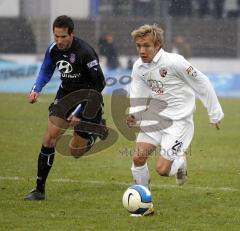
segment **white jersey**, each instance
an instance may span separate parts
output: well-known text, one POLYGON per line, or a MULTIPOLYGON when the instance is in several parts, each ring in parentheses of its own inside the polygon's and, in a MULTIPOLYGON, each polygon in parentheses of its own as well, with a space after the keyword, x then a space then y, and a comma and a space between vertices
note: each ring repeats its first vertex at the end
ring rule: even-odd
POLYGON ((215 123, 219 122, 224 116, 223 112, 211 83, 205 75, 195 68, 186 60, 180 55, 166 52, 161 48, 150 64, 144 63, 140 58, 134 63, 132 73, 132 80, 130 90, 130 102, 131 100, 130 114, 146 110, 157 116, 166 117, 172 120, 180 120, 192 115, 195 109, 195 95, 199 97, 199 98, 207 109, 210 122, 215 123), (144 98, 143 102, 138 106, 134 99, 144 98), (148 106, 147 104, 149 99, 153 99, 148 106))

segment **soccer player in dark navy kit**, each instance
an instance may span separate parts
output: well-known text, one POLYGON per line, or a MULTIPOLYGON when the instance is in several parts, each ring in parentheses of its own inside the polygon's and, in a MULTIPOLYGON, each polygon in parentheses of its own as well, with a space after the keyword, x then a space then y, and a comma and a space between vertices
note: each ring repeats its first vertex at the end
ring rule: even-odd
POLYGON ((45 57, 36 81, 28 97, 28 102, 32 104, 36 102, 43 87, 48 83, 52 76, 56 67, 57 67, 61 74, 61 84, 55 98, 55 101, 49 106, 49 113, 48 126, 43 141, 40 153, 38 159, 37 184, 35 189, 25 196, 24 200, 45 200, 45 183, 49 172, 52 166, 54 158, 56 145, 57 141, 69 126, 74 126, 73 136, 69 144, 70 153, 75 157, 78 157, 89 151, 98 136, 102 139, 105 139, 107 135, 107 130, 105 122, 102 118, 102 110, 101 93, 105 86, 105 80, 99 62, 98 56, 92 47, 84 41, 74 36, 74 23, 70 17, 63 15, 56 18, 53 24, 53 31, 55 42, 50 45, 46 51, 45 57), (95 133, 89 132, 83 129, 75 129, 78 125, 84 123, 83 120, 104 127, 105 134, 97 135, 95 133), (87 104, 86 97, 89 100, 99 98, 100 106, 95 108, 96 110, 95 116, 84 117, 84 110, 87 104), (69 102, 77 98, 76 96, 82 97, 83 94, 86 101, 76 104, 66 106, 66 101, 69 102), (70 111, 64 111, 64 118, 59 120, 54 120, 54 118, 63 118, 59 114, 65 107, 70 111), (69 99, 64 101, 68 96, 72 96, 69 99))

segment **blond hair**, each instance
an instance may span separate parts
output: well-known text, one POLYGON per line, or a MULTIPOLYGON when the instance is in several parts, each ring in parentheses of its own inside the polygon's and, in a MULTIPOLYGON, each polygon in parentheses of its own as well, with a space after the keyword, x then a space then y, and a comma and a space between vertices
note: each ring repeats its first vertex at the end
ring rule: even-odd
POLYGON ((149 34, 151 35, 154 45, 157 45, 158 42, 162 48, 164 45, 164 33, 163 29, 157 26, 157 24, 149 25, 150 24, 146 24, 142 26, 141 26, 137 29, 133 31, 132 31, 131 35, 135 42, 137 38, 139 38, 144 37, 149 34))

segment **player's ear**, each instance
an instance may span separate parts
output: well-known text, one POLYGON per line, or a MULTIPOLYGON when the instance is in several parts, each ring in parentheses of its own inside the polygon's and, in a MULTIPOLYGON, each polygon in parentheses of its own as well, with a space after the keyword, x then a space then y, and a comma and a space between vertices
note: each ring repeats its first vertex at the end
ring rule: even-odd
POLYGON ((155 45, 156 50, 160 50, 161 46, 161 45, 158 41, 155 45))

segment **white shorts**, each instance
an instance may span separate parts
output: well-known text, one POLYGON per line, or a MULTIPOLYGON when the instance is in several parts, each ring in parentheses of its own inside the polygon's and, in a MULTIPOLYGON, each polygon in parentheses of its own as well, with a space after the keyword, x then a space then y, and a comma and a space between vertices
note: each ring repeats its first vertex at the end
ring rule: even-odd
POLYGON ((183 155, 187 150, 192 140, 194 132, 194 126, 192 116, 182 120, 173 121, 173 124, 168 128, 160 131, 148 132, 149 133, 140 132, 137 137, 136 142, 140 142, 153 144, 155 147, 160 146, 161 148, 161 153, 160 153, 164 158, 172 161, 173 160, 178 156, 183 155))

